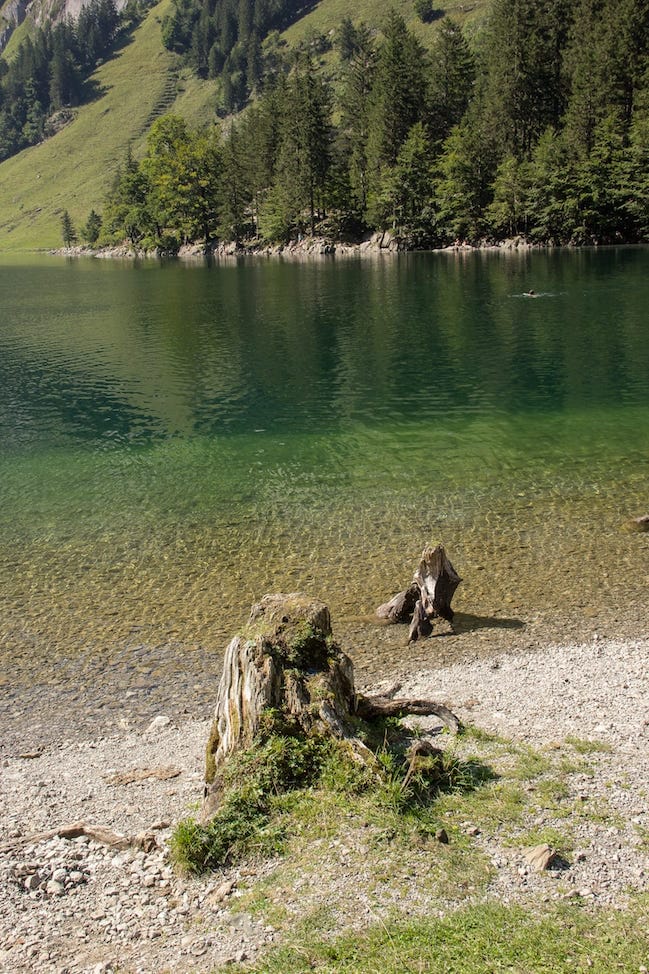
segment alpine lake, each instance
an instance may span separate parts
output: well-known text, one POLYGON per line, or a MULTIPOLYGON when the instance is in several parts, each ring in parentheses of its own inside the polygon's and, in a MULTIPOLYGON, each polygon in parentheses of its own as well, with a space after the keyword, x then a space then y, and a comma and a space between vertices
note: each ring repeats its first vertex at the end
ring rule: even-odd
POLYGON ((60 724, 64 736, 160 714, 208 715, 215 696, 225 644, 246 621, 251 604, 269 592, 305 591, 330 605, 335 636, 354 661, 360 685, 461 659, 519 650, 540 651, 550 642, 626 638, 646 635, 649 534, 626 529, 630 519, 649 512, 649 249, 633 247, 584 250, 448 253, 297 261, 251 258, 210 263, 7 257, 0 258, 0 718, 3 727, 32 722, 43 731, 60 724), (407 627, 382 627, 373 616, 377 606, 408 585, 425 544, 441 541, 463 581, 455 596, 456 628, 407 647, 407 627))

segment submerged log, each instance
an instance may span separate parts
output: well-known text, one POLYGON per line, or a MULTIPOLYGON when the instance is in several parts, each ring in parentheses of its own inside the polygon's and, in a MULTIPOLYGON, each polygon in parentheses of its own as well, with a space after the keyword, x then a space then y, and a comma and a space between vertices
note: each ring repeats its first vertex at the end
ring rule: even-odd
POLYGON ((376 611, 377 616, 391 623, 410 622, 408 643, 429 635, 434 631, 433 620, 438 617, 452 623, 454 615, 451 604, 454 593, 462 580, 453 567, 442 545, 438 545, 434 548, 428 545, 423 551, 420 563, 414 574, 413 581, 409 588, 393 597, 390 601, 380 606, 376 611))
POLYGON ((218 807, 225 764, 235 752, 248 748, 270 731, 294 737, 329 736, 345 743, 356 760, 377 767, 375 754, 360 737, 371 738, 369 725, 378 719, 413 714, 436 715, 455 733, 460 727, 460 721, 443 705, 430 701, 399 699, 357 694, 354 686, 353 663, 333 639, 329 610, 325 604, 297 593, 286 595, 267 595, 253 608, 246 631, 234 638, 227 647, 215 711, 206 751, 206 787, 203 818, 208 818, 218 807))

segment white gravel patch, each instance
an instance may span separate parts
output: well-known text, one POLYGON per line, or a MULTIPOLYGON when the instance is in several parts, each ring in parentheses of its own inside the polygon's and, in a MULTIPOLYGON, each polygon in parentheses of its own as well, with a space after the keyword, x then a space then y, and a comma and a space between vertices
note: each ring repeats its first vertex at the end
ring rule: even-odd
MULTIPOLYGON (((202 795, 203 757, 209 722, 191 721, 177 725, 163 715, 144 732, 129 731, 92 741, 52 743, 40 753, 16 750, 2 761, 0 781, 0 971, 48 974, 110 974, 182 974, 195 970, 210 971, 237 960, 252 959, 277 938, 276 932, 258 919, 228 909, 245 872, 234 870, 200 881, 175 876, 166 858, 165 843, 172 823, 192 812, 202 795), (158 844, 150 851, 112 849, 83 837, 22 842, 21 838, 81 820, 132 836, 155 825, 158 844), (123 784, 114 783, 118 771, 178 769, 178 776, 149 777, 123 784)), ((615 823, 575 825, 581 852, 566 875, 536 877, 521 864, 521 855, 500 846, 497 835, 475 835, 498 871, 491 893, 504 901, 537 894, 546 899, 567 895, 583 896, 604 904, 621 905, 628 890, 648 888, 649 867, 645 838, 649 825, 646 791, 649 780, 649 641, 617 642, 598 640, 582 645, 550 646, 541 651, 431 669, 405 678, 399 694, 443 700, 466 722, 516 740, 542 745, 572 736, 609 744, 611 752, 592 755, 600 773, 572 780, 575 800, 599 798, 619 817, 615 823)))
POLYGON ((570 735, 604 742, 632 755, 638 755, 649 743, 649 641, 618 642, 595 640, 589 644, 554 645, 537 652, 518 655, 501 655, 491 659, 453 665, 431 671, 423 671, 405 680, 398 696, 427 697, 443 701, 462 718, 488 730, 536 743, 560 740, 570 735))

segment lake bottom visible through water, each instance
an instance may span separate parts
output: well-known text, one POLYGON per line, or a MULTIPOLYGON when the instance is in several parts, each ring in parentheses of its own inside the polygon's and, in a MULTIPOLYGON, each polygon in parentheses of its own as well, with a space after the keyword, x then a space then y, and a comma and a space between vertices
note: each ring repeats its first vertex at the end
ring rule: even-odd
MULTIPOLYGON (((433 256, 388 267, 248 268, 146 270, 55 267, 68 288, 23 316, 15 306, 0 331, 4 351, 2 484, 4 501, 0 525, 0 722, 4 744, 108 733, 164 713, 175 720, 208 715, 213 707, 225 646, 265 592, 302 590, 331 607, 335 637, 354 660, 359 685, 373 685, 454 661, 542 648, 552 642, 589 642, 645 636, 649 535, 627 530, 629 519, 649 511, 649 359, 646 348, 644 251, 622 261, 604 255, 558 263, 541 255, 505 265, 498 257, 464 268, 437 264, 433 256), (407 647, 407 627, 385 627, 374 619, 375 607, 408 585, 425 543, 442 541, 460 576, 453 634, 444 623, 431 639, 407 647), (561 281, 547 288, 557 299, 524 303, 518 296, 530 280, 549 280, 561 270, 561 281), (412 371, 413 331, 423 336, 422 363, 412 371), (113 297, 100 314, 94 304, 110 282, 113 297), (171 298, 181 303, 190 279, 192 302, 172 314, 171 298), (290 295, 304 285, 299 315, 290 295)), ((39 266, 20 273, 38 280, 39 266)))

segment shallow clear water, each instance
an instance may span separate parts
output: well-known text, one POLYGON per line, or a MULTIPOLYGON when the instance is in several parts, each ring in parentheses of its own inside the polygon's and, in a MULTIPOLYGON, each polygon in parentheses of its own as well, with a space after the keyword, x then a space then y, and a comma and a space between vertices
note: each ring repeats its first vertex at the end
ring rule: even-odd
POLYGON ((470 653, 489 631, 556 635, 566 625, 579 636, 643 625, 649 536, 621 531, 625 519, 649 511, 649 250, 630 249, 518 254, 412 255, 397 258, 296 263, 253 261, 215 265, 4 259, 0 264, 0 648, 6 685, 56 684, 75 660, 110 684, 112 664, 125 670, 122 687, 144 688, 166 673, 216 671, 225 641, 245 619, 251 603, 268 591, 303 589, 331 604, 335 628, 362 665, 387 670, 396 653, 406 656, 402 637, 377 628, 370 618, 375 607, 408 582, 425 542, 442 539, 464 582, 457 594, 459 645, 470 653))

